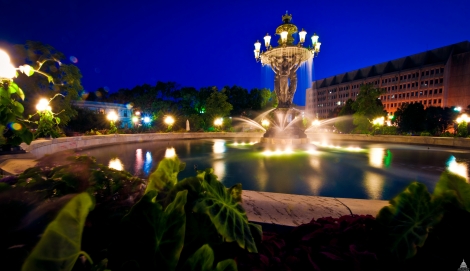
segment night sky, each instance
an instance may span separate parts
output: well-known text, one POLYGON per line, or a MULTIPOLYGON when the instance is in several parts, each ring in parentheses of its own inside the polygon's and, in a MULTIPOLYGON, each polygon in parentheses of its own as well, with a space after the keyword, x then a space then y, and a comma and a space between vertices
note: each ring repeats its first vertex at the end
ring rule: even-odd
MULTIPOLYGON (((272 72, 255 61, 253 52, 256 39, 261 40, 267 32, 272 36, 273 45, 277 45, 277 39, 274 35, 276 27, 282 23, 281 16, 287 12, 293 16, 292 23, 306 30, 308 39, 314 32, 320 36, 321 52, 314 62, 313 79, 319 79, 360 68, 470 39, 470 0, 433 0, 355 1, 347 0, 311 1, 241 0, 193 1, 170 0, 166 1, 66 0, 33 1, 27 0, 0 0, 0 44, 23 44, 28 40, 39 41, 52 46, 67 56, 66 64, 75 60, 83 76, 82 85, 88 93, 103 86, 111 92, 124 88, 130 88, 146 83, 154 86, 157 81, 175 81, 181 86, 205 87, 216 86, 220 89, 224 86, 238 85, 248 89, 265 87, 273 89, 272 72)), ((305 89, 309 86, 308 82, 300 82, 293 103, 305 105, 305 89)))

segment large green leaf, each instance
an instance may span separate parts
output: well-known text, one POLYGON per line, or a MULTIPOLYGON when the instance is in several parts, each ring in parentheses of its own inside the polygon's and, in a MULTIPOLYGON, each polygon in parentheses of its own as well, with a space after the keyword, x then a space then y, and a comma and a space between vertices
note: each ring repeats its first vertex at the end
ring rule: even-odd
POLYGON ((218 181, 216 176, 212 172, 212 168, 205 171, 203 186, 204 192, 204 196, 199 199, 195 205, 194 210, 195 212, 204 213, 208 215, 219 233, 229 242, 236 241, 240 247, 245 248, 250 252, 257 252, 257 250, 253 237, 251 233, 247 216, 240 202, 232 197, 231 193, 232 191, 227 190, 223 184, 218 181))
POLYGON ((161 205, 155 201, 157 194, 156 190, 151 190, 143 196, 141 200, 133 206, 130 212, 123 220, 121 224, 121 230, 122 234, 110 248, 111 255, 110 258, 111 269, 122 270, 174 270, 179 260, 179 257, 183 247, 185 235, 186 217, 184 207, 186 203, 187 190, 178 192, 173 202, 163 211, 161 205))
POLYGON ((85 255, 91 261, 89 257, 85 252, 81 251, 81 242, 82 234, 86 218, 89 212, 93 207, 93 202, 91 196, 85 192, 76 196, 68 203, 64 207, 58 214, 56 218, 49 224, 40 240, 26 260, 22 267, 22 271, 28 271, 33 270, 37 271, 72 270, 73 266, 80 255, 85 255))
POLYGON ((178 262, 184 244, 186 221, 186 216, 184 208, 187 201, 187 195, 188 191, 184 190, 177 193, 175 200, 167 206, 158 224, 157 235, 157 261, 161 262, 166 264, 159 266, 165 270, 174 270, 178 262))
POLYGON ((434 196, 438 197, 442 197, 443 200, 452 202, 469 212, 470 212, 470 184, 466 180, 466 179, 458 175, 452 173, 446 170, 440 177, 440 178, 434 189, 434 196))
POLYGON ((235 261, 231 259, 228 259, 220 262, 216 265, 215 270, 213 267, 214 257, 214 253, 212 249, 209 245, 205 244, 196 251, 186 262, 183 269, 191 271, 210 271, 214 270, 218 271, 236 271, 237 267, 235 261))
POLYGON ((152 190, 161 191, 165 188, 172 188, 177 182, 177 174, 185 168, 185 163, 181 162, 176 156, 172 158, 164 158, 159 164, 157 168, 149 177, 148 186, 147 184, 146 192, 152 190))
POLYGON ((25 99, 25 95, 22 89, 18 87, 17 93, 19 97, 23 100, 25 99))
POLYGON ((19 67, 19 68, 21 72, 22 72, 29 77, 33 75, 35 71, 30 65, 25 64, 19 67))
POLYGON ((391 246, 391 250, 398 258, 405 259, 413 257, 417 251, 417 247, 423 246, 430 230, 442 218, 443 212, 440 202, 432 199, 425 185, 417 182, 413 182, 402 192, 390 201, 390 205, 382 208, 377 216, 377 221, 383 225, 389 235, 389 241, 391 246))
POLYGON ((17 84, 13 82, 10 82, 8 88, 9 93, 12 94, 16 93, 17 92, 19 88, 17 84))
POLYGON ((157 264, 155 260, 155 256, 157 245, 156 233, 158 229, 158 221, 163 212, 161 205, 154 201, 157 194, 158 193, 154 190, 147 193, 135 204, 127 215, 123 219, 120 225, 120 231, 122 234, 110 245, 109 266, 111 270, 156 270, 157 264))
POLYGON ((22 114, 24 111, 24 106, 20 103, 16 101, 13 102, 15 103, 13 103, 15 107, 17 112, 20 114, 22 114))

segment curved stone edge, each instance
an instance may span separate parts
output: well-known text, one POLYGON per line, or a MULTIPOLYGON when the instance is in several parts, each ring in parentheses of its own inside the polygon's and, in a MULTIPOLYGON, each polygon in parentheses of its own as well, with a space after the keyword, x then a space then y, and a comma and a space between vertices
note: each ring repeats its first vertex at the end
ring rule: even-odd
POLYGON ((45 155, 67 150, 92 148, 98 146, 110 145, 117 144, 142 142, 160 140, 164 141, 186 139, 207 139, 230 138, 256 138, 258 141, 262 137, 264 133, 258 132, 245 132, 241 133, 229 132, 216 132, 212 133, 208 132, 202 133, 157 133, 135 134, 124 134, 102 135, 89 136, 67 137, 57 138, 50 140, 35 140, 29 145, 22 143, 21 148, 29 153, 33 154, 36 158, 40 158, 45 155))
POLYGON ((380 142, 402 144, 429 145, 445 147, 460 148, 470 148, 470 138, 450 137, 415 136, 386 135, 349 134, 323 133, 315 133, 307 132, 306 134, 309 140, 314 141, 357 141, 380 142))
POLYGON ((249 221, 263 223, 274 224, 288 226, 297 226, 308 223, 313 219, 317 219, 323 217, 338 217, 351 214, 362 215, 371 215, 375 217, 381 208, 388 205, 388 201, 382 200, 351 199, 347 198, 337 198, 314 196, 297 195, 243 190, 242 197, 242 204, 247 214, 249 221))

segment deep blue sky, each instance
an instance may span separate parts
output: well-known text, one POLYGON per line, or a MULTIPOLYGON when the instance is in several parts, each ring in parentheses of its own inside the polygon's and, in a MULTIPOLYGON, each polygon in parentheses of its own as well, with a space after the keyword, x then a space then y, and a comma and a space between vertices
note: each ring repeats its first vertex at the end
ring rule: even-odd
MULTIPOLYGON (((273 35, 277 26, 282 23, 281 16, 287 11, 293 15, 293 23, 307 31, 308 38, 315 32, 319 35, 322 46, 320 54, 314 61, 313 79, 318 79, 470 39, 470 0, 415 0, 373 1, 331 0, 327 1, 227 0, 206 1, 180 0, 157 1, 81 0, 57 0, 39 1, 0 0, 0 43, 19 44, 33 39, 48 44, 65 54, 67 58, 76 57, 78 66, 83 76, 82 85, 86 91, 94 91, 100 87, 106 87, 112 92, 122 88, 129 88, 146 83, 153 85, 158 81, 173 81, 183 86, 205 87, 212 86, 238 85, 248 89, 265 87, 273 89, 270 73, 253 59, 253 43, 268 33, 273 35)), ((305 88, 309 85, 305 82, 298 87, 293 102, 305 105, 305 88)))

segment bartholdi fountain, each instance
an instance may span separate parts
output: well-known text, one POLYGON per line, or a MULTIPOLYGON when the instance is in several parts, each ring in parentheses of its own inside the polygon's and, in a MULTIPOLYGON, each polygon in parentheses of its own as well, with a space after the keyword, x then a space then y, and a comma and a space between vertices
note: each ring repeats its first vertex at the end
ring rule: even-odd
POLYGON ((293 99, 297 86, 297 71, 301 65, 307 62, 311 65, 313 58, 319 54, 321 44, 318 40, 319 36, 315 34, 311 37, 312 43, 312 47, 304 47, 305 38, 307 33, 303 28, 298 34, 299 38, 298 44, 294 44, 294 34, 298 32, 297 27, 291 23, 292 15, 286 14, 281 17, 283 22, 277 29, 275 34, 280 36, 277 47, 272 47, 270 44, 271 37, 268 33, 264 38, 266 51, 261 51, 261 44, 258 40, 255 44, 255 48, 254 52, 256 60, 261 62, 263 66, 268 65, 272 69, 275 74, 274 83, 274 89, 279 102, 277 108, 261 115, 266 116, 271 112, 275 117, 275 122, 266 131, 261 142, 274 144, 281 143, 302 144, 308 141, 303 129, 294 124, 303 118, 295 118, 296 110, 292 104, 293 99))

